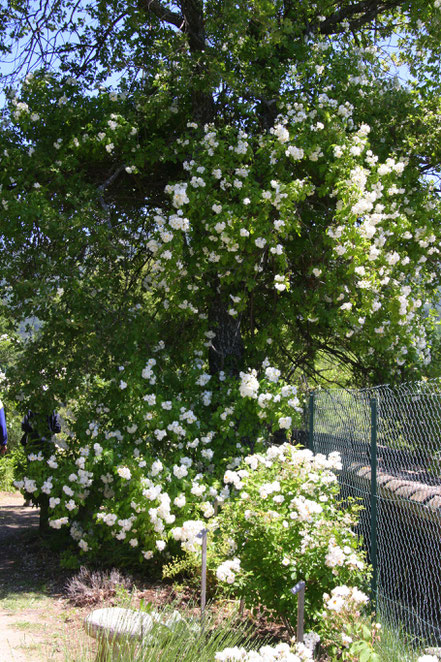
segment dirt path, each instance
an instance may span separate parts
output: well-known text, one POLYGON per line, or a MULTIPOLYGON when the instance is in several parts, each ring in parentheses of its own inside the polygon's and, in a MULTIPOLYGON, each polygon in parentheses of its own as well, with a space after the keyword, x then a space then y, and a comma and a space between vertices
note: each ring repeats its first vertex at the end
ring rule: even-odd
MULTIPOLYGON (((7 587, 10 581, 16 559, 24 540, 38 531, 38 512, 30 507, 23 507, 24 500, 20 494, 0 493, 0 578, 2 593, 6 596, 7 587)), ((28 636, 19 629, 14 628, 15 614, 1 607, 0 612, 0 662, 14 661, 19 662, 31 661, 23 649, 28 643, 28 636)))
POLYGON ((56 555, 44 548, 38 535, 39 514, 36 509, 24 506, 22 495, 0 492, 0 662, 56 662, 76 659, 78 645, 87 645, 87 640, 82 631, 82 621, 84 617, 82 610, 71 608, 62 597, 61 591, 66 575, 60 571, 56 555))

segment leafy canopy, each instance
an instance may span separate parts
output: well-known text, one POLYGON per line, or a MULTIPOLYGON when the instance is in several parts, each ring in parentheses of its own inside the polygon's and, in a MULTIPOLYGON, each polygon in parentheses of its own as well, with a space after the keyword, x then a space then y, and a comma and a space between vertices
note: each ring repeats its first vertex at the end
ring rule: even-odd
POLYGON ((163 339, 175 368, 195 350, 206 353, 212 372, 258 366, 267 354, 289 376, 300 370, 313 373, 318 354, 349 365, 361 381, 381 381, 419 370, 430 361, 431 319, 424 302, 433 300, 439 283, 438 254, 439 202, 436 177, 439 167, 439 2, 291 2, 204 2, 195 0, 167 3, 146 0, 136 3, 4 2, 1 49, 10 66, 3 80, 9 98, 3 112, 1 194, 3 272, 11 309, 21 320, 36 317, 44 323, 30 350, 36 358, 26 376, 33 394, 49 381, 54 398, 71 396, 91 371, 108 379, 110 368, 163 339), (401 86, 393 74, 393 59, 407 66, 415 81, 401 86), (218 335, 208 345, 206 332, 218 335), (398 45, 387 54, 389 39, 398 45))

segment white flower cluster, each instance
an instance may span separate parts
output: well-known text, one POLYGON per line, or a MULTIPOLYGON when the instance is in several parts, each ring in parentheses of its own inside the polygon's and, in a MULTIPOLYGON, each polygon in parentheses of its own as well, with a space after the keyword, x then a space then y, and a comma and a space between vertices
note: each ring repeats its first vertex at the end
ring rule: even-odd
MULTIPOLYGON (((258 381, 257 372, 255 369, 250 371, 240 373, 241 382, 239 388, 240 395, 245 398, 257 399, 258 404, 261 409, 266 410, 272 402, 275 406, 285 398, 287 406, 298 412, 302 410, 297 395, 297 389, 293 386, 283 386, 275 395, 269 391, 263 391, 259 393, 259 389, 265 386, 258 381)), ((270 384, 278 384, 281 375, 281 371, 273 366, 268 365, 268 361, 264 361, 262 366, 265 370, 265 377, 270 384)), ((292 416, 279 416, 278 421, 279 428, 289 430, 292 425, 292 416)), ((264 410, 257 414, 260 418, 264 418, 268 414, 264 410)))
POLYGON ((229 469, 225 472, 224 477, 224 483, 228 485, 228 484, 232 484, 238 491, 243 485, 242 479, 248 476, 250 474, 245 470, 234 471, 229 469))
POLYGON ((220 652, 216 652, 215 657, 215 662, 305 662, 314 660, 311 650, 303 644, 299 643, 291 645, 284 643, 280 643, 275 646, 266 645, 262 647, 257 651, 247 651, 241 647, 227 648, 220 652))
POLYGON ((236 578, 237 573, 239 573, 241 568, 240 560, 236 556, 234 559, 226 561, 219 565, 216 571, 216 576, 220 582, 225 582, 228 584, 233 584, 236 578))
POLYGON ((170 533, 175 540, 180 541, 183 549, 188 552, 194 553, 198 551, 202 542, 202 537, 199 535, 206 525, 203 521, 192 520, 188 520, 183 523, 181 527, 176 527, 172 529, 170 533))
POLYGON ((265 483, 259 487, 259 496, 263 499, 265 499, 270 495, 277 492, 280 492, 281 487, 279 481, 275 481, 271 483, 265 483))
POLYGON ((247 373, 240 372, 241 383, 239 389, 240 395, 243 397, 257 398, 257 394, 259 389, 259 382, 257 378, 257 373, 255 369, 247 373))
POLYGON ((51 520, 50 518, 49 522, 49 526, 55 529, 59 529, 63 526, 67 525, 69 522, 68 517, 63 517, 57 519, 51 520))
POLYGON ((186 204, 188 204, 189 200, 187 193, 187 184, 183 183, 179 183, 174 185, 168 185, 165 190, 173 196, 173 205, 177 208, 179 208, 186 204))
POLYGON ((349 587, 345 585, 335 587, 331 592, 331 596, 325 593, 323 597, 326 609, 335 612, 339 613, 345 609, 358 608, 368 603, 369 599, 367 595, 355 587, 349 587))
POLYGON ((279 418, 279 427, 282 429, 290 429, 292 422, 292 417, 288 416, 287 417, 283 417, 279 418))
POLYGON ((325 560, 325 564, 329 567, 333 569, 334 574, 336 574, 336 566, 347 566, 354 569, 364 570, 365 565, 352 548, 348 545, 346 545, 342 548, 336 543, 335 538, 331 538, 329 541, 327 554, 325 560))
POLYGON ((339 452, 335 451, 330 453, 327 457, 321 453, 315 454, 308 449, 299 449, 286 443, 269 447, 264 454, 255 454, 247 456, 244 460, 251 469, 256 470, 261 465, 267 467, 271 467, 275 461, 282 462, 286 462, 294 466, 299 466, 303 465, 305 468, 305 478, 307 479, 311 472, 322 470, 328 470, 324 479, 330 482, 337 480, 332 470, 341 470, 342 466, 339 452))
POLYGON ((23 480, 18 481, 18 480, 14 481, 14 484, 17 489, 22 490, 22 489, 27 493, 31 493, 35 492, 38 488, 35 480, 25 477, 24 476, 23 480))
POLYGON ((117 472, 120 477, 126 480, 130 480, 131 478, 131 473, 130 469, 126 466, 122 466, 117 468, 117 472))
POLYGON ((154 374, 153 369, 156 364, 156 359, 152 358, 147 361, 145 368, 142 371, 142 378, 148 380, 150 384, 154 385, 156 382, 156 378, 154 374))
POLYGON ((315 501, 308 499, 301 495, 292 499, 291 504, 294 510, 295 515, 295 519, 298 519, 299 521, 312 522, 314 516, 322 513, 323 509, 321 505, 315 501))
POLYGON ((269 366, 265 369, 265 374, 269 381, 276 383, 277 383, 281 375, 281 371, 279 369, 269 366))
POLYGON ((106 524, 110 527, 114 526, 117 520, 118 519, 116 514, 110 513, 101 512, 97 514, 97 520, 102 522, 106 524))

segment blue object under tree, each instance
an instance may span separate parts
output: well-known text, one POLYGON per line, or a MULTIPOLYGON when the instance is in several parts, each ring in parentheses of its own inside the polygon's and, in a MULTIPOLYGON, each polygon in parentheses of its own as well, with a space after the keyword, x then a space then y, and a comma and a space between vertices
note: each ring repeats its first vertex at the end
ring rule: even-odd
POLYGON ((2 447, 6 447, 8 438, 7 431, 6 420, 4 408, 2 401, 0 399, 0 446, 2 447))

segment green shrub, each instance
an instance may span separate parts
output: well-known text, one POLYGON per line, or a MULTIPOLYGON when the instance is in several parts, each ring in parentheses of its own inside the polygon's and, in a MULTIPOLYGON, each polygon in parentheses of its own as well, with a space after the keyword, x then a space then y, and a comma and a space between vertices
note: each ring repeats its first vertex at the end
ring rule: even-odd
POLYGON ((15 490, 13 483, 14 477, 14 463, 12 457, 7 455, 0 457, 0 490, 9 492, 15 490))
POLYGON ((16 479, 19 466, 24 464, 25 456, 21 447, 15 447, 5 455, 0 457, 0 490, 3 491, 12 492, 16 491, 16 487, 14 485, 14 480, 16 479))

